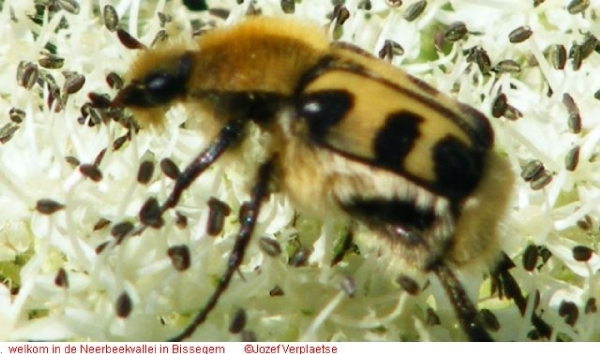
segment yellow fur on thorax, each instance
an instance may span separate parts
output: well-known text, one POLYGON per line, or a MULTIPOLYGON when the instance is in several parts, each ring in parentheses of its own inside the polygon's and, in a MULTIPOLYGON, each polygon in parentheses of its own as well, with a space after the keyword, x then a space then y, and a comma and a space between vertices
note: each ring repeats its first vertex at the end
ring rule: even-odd
POLYGON ((267 18, 251 18, 233 27, 213 30, 198 39, 198 50, 195 56, 195 69, 190 88, 201 90, 211 90, 226 89, 230 91, 266 91, 286 95, 291 95, 301 76, 319 60, 325 50, 330 46, 324 30, 315 25, 297 22, 289 19, 267 18))

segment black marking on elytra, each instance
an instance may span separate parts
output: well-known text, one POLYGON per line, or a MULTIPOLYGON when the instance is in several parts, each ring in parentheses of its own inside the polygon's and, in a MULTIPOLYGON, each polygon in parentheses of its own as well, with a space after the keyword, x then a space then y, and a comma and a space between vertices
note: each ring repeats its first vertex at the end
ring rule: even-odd
MULTIPOLYGON (((333 55, 327 55, 322 58, 313 68, 307 71, 299 81, 295 91, 295 96, 301 96, 306 87, 323 75, 330 71, 338 70, 363 77, 368 80, 372 80, 397 92, 399 98, 419 102, 436 112, 441 116, 451 121, 467 134, 473 141, 475 146, 482 149, 489 149, 493 143, 493 132, 490 124, 486 117, 479 111, 467 105, 461 103, 457 103, 458 110, 444 103, 447 102, 446 96, 425 82, 406 74, 407 78, 420 88, 422 92, 414 91, 410 88, 403 87, 387 79, 363 66, 333 55), (466 120, 464 116, 469 116, 466 120)), ((361 95, 360 88, 354 88, 353 95, 361 95)), ((337 47, 344 48, 343 44, 337 47)))
POLYGON ((397 171, 401 169, 405 157, 409 154, 420 135, 419 129, 419 125, 424 119, 420 116, 412 112, 406 111, 401 111, 390 115, 386 120, 384 125, 377 133, 373 141, 373 149, 375 154, 376 163, 386 168, 397 171))
POLYGON ((489 149, 493 146, 494 140, 494 135, 493 130, 489 121, 480 111, 466 104, 459 103, 459 107, 464 114, 472 118, 470 119, 474 124, 465 127, 466 123, 454 122, 457 124, 464 130, 471 133, 471 137, 477 144, 475 145, 483 149, 489 149))
POLYGON ((383 171, 384 170, 391 172, 403 178, 421 188, 428 191, 441 196, 450 197, 452 202, 452 207, 455 208, 459 206, 456 202, 460 201, 465 196, 460 190, 458 194, 448 189, 448 185, 440 184, 436 181, 425 180, 416 175, 410 174, 403 170, 401 165, 395 165, 391 168, 387 167, 370 157, 368 158, 349 153, 341 149, 336 148, 323 143, 322 147, 330 150, 349 160, 357 162, 365 165, 370 166, 374 169, 379 168, 383 171))
POLYGON ((307 122, 310 137, 314 140, 319 141, 323 141, 330 128, 342 120, 352 108, 354 104, 353 96, 347 91, 343 90, 323 90, 299 96, 296 108, 296 114, 307 122))
POLYGON ((451 136, 447 136, 439 141, 433 149, 433 155, 436 177, 435 186, 438 192, 450 197, 450 198, 460 200, 469 194, 478 184, 482 176, 484 161, 484 157, 482 153, 469 148, 456 138, 451 136))
POLYGON ((394 199, 381 199, 377 198, 365 199, 355 198, 349 201, 341 201, 341 207, 351 215, 363 221, 368 225, 400 225, 407 229, 422 231, 429 229, 437 219, 433 210, 419 209, 413 201, 394 199))

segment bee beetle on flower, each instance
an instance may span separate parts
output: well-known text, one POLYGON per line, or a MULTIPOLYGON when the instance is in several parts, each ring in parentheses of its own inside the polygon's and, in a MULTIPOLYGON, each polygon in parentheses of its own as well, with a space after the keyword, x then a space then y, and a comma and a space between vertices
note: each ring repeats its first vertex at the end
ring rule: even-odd
POLYGON ((440 281, 469 340, 486 341, 494 339, 484 327, 478 311, 454 273, 454 269, 480 263, 492 269, 501 257, 497 239, 497 226, 507 207, 513 182, 513 174, 507 162, 494 151, 494 134, 489 122, 482 113, 443 94, 427 84, 350 44, 330 41, 320 26, 284 18, 253 17, 229 27, 211 30, 198 38, 193 49, 182 45, 163 44, 151 49, 142 48, 125 77, 125 85, 113 100, 112 106, 127 108, 142 126, 162 126, 167 109, 177 104, 183 105, 193 119, 202 119, 201 129, 212 141, 177 177, 172 193, 156 210, 159 215, 176 206, 183 192, 200 174, 226 154, 233 158, 243 149, 251 128, 259 131, 262 151, 257 159, 251 196, 240 218, 241 225, 225 271, 211 296, 185 330, 171 340, 186 339, 206 320, 243 260, 263 203, 270 193, 284 193, 299 211, 322 218, 336 217, 347 221, 349 225, 360 225, 365 242, 385 251, 384 258, 399 275, 414 271, 434 274, 440 281))

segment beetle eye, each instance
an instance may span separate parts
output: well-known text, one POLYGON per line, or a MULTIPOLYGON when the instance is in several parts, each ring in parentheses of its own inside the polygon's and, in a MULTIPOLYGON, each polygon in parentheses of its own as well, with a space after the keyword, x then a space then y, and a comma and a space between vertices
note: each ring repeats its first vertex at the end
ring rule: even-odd
POLYGON ((149 75, 144 81, 145 94, 147 101, 155 105, 161 105, 169 102, 183 91, 183 86, 177 78, 167 73, 162 72, 149 75))

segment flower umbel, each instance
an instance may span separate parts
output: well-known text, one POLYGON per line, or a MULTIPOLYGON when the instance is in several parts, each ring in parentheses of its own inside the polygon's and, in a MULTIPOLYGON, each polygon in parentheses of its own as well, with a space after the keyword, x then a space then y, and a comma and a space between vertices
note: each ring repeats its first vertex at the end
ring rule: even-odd
MULTIPOLYGON (((501 248, 517 265, 510 271, 527 297, 527 315, 534 311, 555 329, 549 340, 600 341, 596 304, 598 296, 600 198, 598 160, 600 101, 598 1, 469 1, 453 0, 408 1, 393 7, 388 0, 347 1, 342 9, 322 0, 304 0, 293 5, 267 1, 209 1, 211 11, 193 12, 177 1, 113 1, 104 9, 96 2, 6 0, 1 4, 0 59, 0 111, 0 217, 0 335, 3 340, 163 340, 177 334, 204 303, 219 280, 239 227, 237 215, 248 194, 258 148, 249 143, 239 164, 215 164, 188 188, 176 210, 166 214, 159 228, 148 227, 141 235, 124 237, 138 226, 140 211, 152 196, 161 204, 172 190, 174 178, 210 140, 193 126, 194 113, 173 106, 162 131, 139 128, 127 113, 98 109, 91 105, 88 93, 106 94, 108 102, 120 88, 120 77, 136 53, 123 47, 114 30, 122 27, 149 47, 154 41, 185 39, 212 27, 232 24, 251 14, 305 18, 328 27, 332 39, 350 42, 391 62, 443 92, 484 112, 493 123, 498 151, 506 156, 518 178, 508 215, 501 228, 501 248)), ((286 197, 274 193, 264 205, 243 265, 206 323, 199 327, 190 339, 230 341, 251 338, 282 341, 381 340, 465 340, 447 298, 433 276, 415 280, 420 291, 413 293, 395 283, 376 250, 354 245, 336 267, 329 264, 346 232, 342 219, 321 223, 296 212, 286 197), (248 321, 241 333, 228 330, 242 308, 248 321)), ((492 293, 486 269, 463 269, 458 277, 483 313, 490 332, 496 340, 517 341, 540 339, 513 303, 492 293)))

